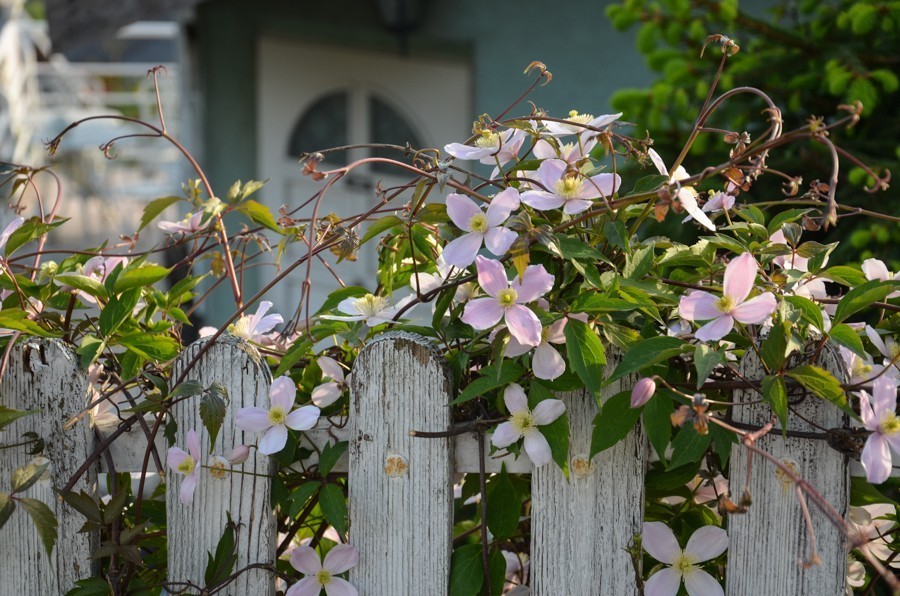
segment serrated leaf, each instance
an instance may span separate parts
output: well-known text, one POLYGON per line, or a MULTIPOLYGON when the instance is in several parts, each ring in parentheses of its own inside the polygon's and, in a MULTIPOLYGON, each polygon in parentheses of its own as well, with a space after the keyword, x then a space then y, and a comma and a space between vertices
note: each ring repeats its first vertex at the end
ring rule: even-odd
POLYGON ((790 325, 786 322, 782 321, 772 326, 768 336, 762 343, 760 350, 760 354, 764 363, 769 371, 773 372, 781 369, 785 361, 791 333, 790 325))
POLYGON ((161 335, 150 333, 140 332, 122 336, 118 339, 118 343, 132 350, 137 354, 148 360, 159 362, 164 362, 173 359, 178 355, 180 347, 178 342, 172 337, 165 335, 161 335))
POLYGON ((651 271, 654 260, 654 246, 647 246, 635 250, 633 254, 626 256, 626 263, 622 274, 628 279, 639 280, 651 271))
POLYGON ((145 263, 135 267, 131 266, 125 269, 118 277, 115 282, 114 288, 114 292, 118 294, 134 288, 147 287, 163 279, 171 272, 171 268, 166 268, 159 265, 145 263))
POLYGON ((26 220, 23 225, 13 232, 9 237, 5 246, 5 253, 7 258, 22 246, 40 237, 66 222, 69 218, 62 218, 50 223, 43 223, 39 217, 35 216, 26 220))
POLYGON ((449 405, 455 405, 466 402, 499 387, 505 386, 518 380, 524 372, 523 368, 515 362, 499 360, 493 365, 482 369, 478 378, 469 383, 449 405))
POLYGON ((329 443, 323 448, 319 458, 318 467, 318 471, 321 476, 325 476, 329 474, 338 461, 347 451, 349 443, 346 441, 341 441, 333 444, 329 443))
POLYGON ((343 492, 340 486, 333 484, 325 484, 320 491, 319 504, 326 521, 333 526, 341 534, 345 533, 347 529, 347 507, 343 492))
POLYGON ((847 397, 839 381, 829 372, 819 367, 812 365, 804 365, 788 371, 784 373, 796 381, 813 394, 834 404, 854 418, 859 418, 848 404, 847 397))
POLYGON ((847 348, 862 358, 868 358, 860 337, 852 328, 845 324, 839 324, 831 327, 829 334, 830 338, 837 343, 847 348))
POLYGON ((621 362, 606 383, 614 381, 626 375, 636 372, 653 364, 664 361, 679 354, 686 348, 691 347, 682 340, 674 337, 658 336, 642 340, 634 344, 625 354, 621 362))
POLYGON ((603 227, 603 232, 608 243, 616 247, 626 251, 630 251, 628 232, 626 226, 619 220, 606 223, 603 227))
POLYGON ((114 593, 111 585, 105 580, 101 578, 87 578, 75 581, 75 587, 66 592, 65 596, 113 596, 114 593))
POLYGON ((447 213, 446 205, 442 203, 428 203, 419 210, 415 217, 416 222, 428 224, 437 224, 449 222, 450 219, 447 213))
POLYGON ((649 175, 641 178, 636 182, 632 190, 625 196, 648 193, 656 190, 668 183, 669 177, 666 175, 649 175))
POLYGON ((93 497, 83 490, 77 493, 57 491, 57 493, 67 505, 71 507, 83 515, 88 521, 102 524, 103 520, 103 516, 98 504, 93 497))
POLYGON ((30 516, 40 537, 48 557, 52 556, 51 555, 57 539, 57 521, 53 513, 46 504, 36 499, 24 498, 19 498, 18 503, 30 516))
POLYGON ((589 325, 574 319, 570 319, 564 329, 568 360, 572 369, 579 377, 589 391, 598 397, 603 384, 603 368, 606 363, 605 350, 599 338, 589 325))
POLYGON ((526 269, 530 262, 530 245, 529 238, 524 235, 519 235, 513 242, 508 251, 510 257, 518 276, 521 279, 526 269))
POLYGON ((102 309, 98 320, 101 332, 105 336, 112 335, 124 321, 131 318, 134 309, 139 301, 141 295, 141 291, 138 287, 125 292, 120 296, 115 296, 111 297, 105 308, 102 309))
POLYGON ((487 522, 488 528, 496 540, 505 540, 514 536, 518 529, 521 506, 521 502, 503 464, 500 473, 492 478, 487 489, 487 522))
POLYGON ((40 412, 40 410, 16 410, 0 405, 0 429, 2 429, 16 420, 32 414, 40 412))
POLYGON ((367 229, 360 241, 360 246, 388 230, 394 227, 405 225, 404 221, 395 215, 387 215, 375 220, 369 224, 367 229))
POLYGON ((626 390, 613 396, 603 403, 602 409, 594 419, 593 424, 590 452, 591 457, 613 446, 625 438, 634 427, 642 412, 642 408, 630 408, 630 390, 626 390))
POLYGON ((223 533, 217 544, 215 555, 207 551, 207 564, 204 575, 204 580, 207 587, 213 587, 225 580, 230 576, 238 559, 235 538, 235 525, 229 515, 229 519, 225 526, 223 533))
POLYGON ((12 474, 12 492, 13 494, 25 491, 41 479, 41 477, 48 468, 50 464, 49 460, 45 458, 40 458, 39 460, 14 470, 12 474))
POLYGON ((723 353, 713 349, 709 346, 705 344, 698 344, 695 349, 694 356, 694 363, 697 374, 696 387, 699 389, 716 366, 724 364, 725 358, 723 353))
POLYGON ((264 205, 254 200, 247 200, 236 206, 236 211, 240 212, 253 222, 277 233, 281 233, 281 228, 277 223, 270 209, 264 205))
POLYGON ((218 382, 213 382, 203 394, 200 401, 199 412, 201 420, 210 435, 210 439, 209 443, 210 453, 213 453, 218 433, 223 423, 227 409, 228 396, 227 389, 224 385, 218 382))
POLYGON ((894 291, 900 288, 900 280, 883 281, 879 280, 873 280, 862 284, 848 291, 838 303, 832 322, 835 325, 842 322, 851 315, 869 306, 875 302, 881 301, 894 291))
POLYGON ((711 441, 711 434, 701 435, 697 432, 692 424, 686 424, 678 433, 672 443, 672 456, 667 469, 674 469, 691 462, 698 462, 709 446, 711 441))
POLYGON ((801 296, 785 296, 783 299, 801 313, 801 317, 821 331, 824 327, 823 317, 820 307, 810 300, 801 296))
POLYGON ((202 384, 198 381, 194 380, 184 380, 169 393, 168 398, 173 399, 179 397, 186 397, 201 394, 203 390, 202 384))
POLYGON ((651 302, 638 302, 617 298, 612 298, 591 292, 578 294, 572 302, 571 307, 572 312, 587 313, 592 314, 596 313, 629 311, 655 305, 651 302))
POLYGON ((142 215, 140 224, 137 230, 139 232, 148 225, 158 216, 170 206, 180 201, 185 200, 181 197, 174 196, 170 196, 156 199, 147 204, 142 215))
POLYGON ((767 376, 762 381, 762 390, 764 399, 768 402, 773 411, 778 418, 782 429, 786 428, 787 417, 788 413, 787 389, 782 376, 767 376))
POLYGON ((56 333, 45 329, 29 318, 29 313, 17 308, 10 308, 0 311, 0 329, 4 329, 20 331, 28 335, 40 337, 60 337, 61 333, 56 333))
POLYGON ((53 278, 56 283, 71 287, 84 292, 96 298, 100 298, 105 300, 109 297, 106 289, 101 282, 94 278, 75 273, 59 273, 53 278))

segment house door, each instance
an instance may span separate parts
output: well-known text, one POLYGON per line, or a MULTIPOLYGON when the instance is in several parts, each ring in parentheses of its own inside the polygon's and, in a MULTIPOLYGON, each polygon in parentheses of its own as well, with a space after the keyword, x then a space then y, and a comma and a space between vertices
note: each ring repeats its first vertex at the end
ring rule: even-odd
MULTIPOLYGON (((298 160, 299 154, 337 146, 377 143, 411 144, 415 148, 439 147, 469 136, 472 123, 470 69, 466 63, 404 57, 358 49, 306 44, 274 38, 262 38, 258 54, 258 137, 260 145, 258 171, 262 179, 269 179, 262 196, 275 214, 283 204, 290 211, 319 191, 324 183, 302 175, 298 160)), ((333 213, 343 218, 360 213, 376 205, 375 187, 379 180, 384 188, 407 181, 411 177, 383 164, 369 164, 358 168, 331 188, 319 207, 319 217, 333 213)), ((377 260, 374 240, 363 247, 355 263, 344 261, 334 267, 337 258, 330 254, 323 256, 348 285, 360 285, 374 291, 377 260)), ((280 284, 273 295, 280 312, 289 317, 298 304, 306 268, 304 263, 280 284)), ((323 264, 313 262, 310 313, 314 313, 339 284, 323 264)), ((329 155, 317 169, 323 170, 374 155, 401 158, 401 154, 365 148, 329 155)), ((305 245, 297 242, 282 258, 283 267, 306 252, 305 245)), ((311 204, 296 216, 309 218, 312 213, 311 204)))

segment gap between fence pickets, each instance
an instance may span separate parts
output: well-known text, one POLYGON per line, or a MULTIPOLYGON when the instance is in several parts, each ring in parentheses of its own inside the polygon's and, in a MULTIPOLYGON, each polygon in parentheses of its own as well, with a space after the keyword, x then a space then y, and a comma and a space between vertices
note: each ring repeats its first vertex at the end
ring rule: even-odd
MULTIPOLYGON (((141 429, 133 428, 111 444, 109 449, 117 472, 140 472, 147 444, 145 435, 141 429)), ((451 437, 454 456, 453 473, 479 473, 478 439, 472 432, 451 437)), ((530 474, 533 466, 524 451, 517 459, 511 453, 501 457, 489 457, 485 463, 485 472, 490 473, 500 473, 501 464, 505 464, 507 473, 530 474)), ((340 428, 321 426, 305 432, 304 437, 308 445, 320 450, 327 444, 348 440, 348 425, 340 428)), ((168 446, 161 431, 157 436, 155 443, 161 460, 164 466, 168 446)), ((348 473, 348 456, 345 452, 332 470, 339 473, 348 473)), ((850 460, 850 476, 865 477, 865 472, 857 460, 850 460)), ((292 467, 299 469, 313 465, 316 461, 315 453, 310 459, 295 463, 292 467)), ((114 428, 100 429, 102 438, 113 432, 114 428)), ((105 458, 100 458, 102 472, 108 472, 105 458)), ((892 477, 900 477, 900 469, 893 468, 892 477)), ((149 472, 155 472, 151 459, 149 472)), ((424 441, 437 439, 420 438, 424 441)))

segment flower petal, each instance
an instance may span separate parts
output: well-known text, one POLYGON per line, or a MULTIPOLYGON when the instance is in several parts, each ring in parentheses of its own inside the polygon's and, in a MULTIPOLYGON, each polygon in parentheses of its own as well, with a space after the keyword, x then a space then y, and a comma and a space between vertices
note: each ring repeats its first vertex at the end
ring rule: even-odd
POLYGON ((200 450, 201 452, 199 437, 198 433, 194 429, 190 429, 187 433, 186 438, 186 442, 189 452, 195 461, 199 462, 200 458, 200 450))
POLYGON ((499 448, 504 448, 515 442, 521 437, 521 433, 513 426, 511 422, 504 422, 499 425, 491 437, 492 444, 499 448))
POLYGON ((860 405, 860 416, 866 429, 874 431, 878 428, 878 419, 874 414, 868 393, 865 391, 861 391, 858 393, 860 405))
POLYGON ((520 196, 518 190, 512 186, 497 194, 491 201, 486 211, 486 216, 488 227, 495 227, 503 224, 513 211, 520 207, 520 196))
POLYGON ((731 298, 735 304, 743 302, 749 294, 756 280, 758 269, 758 264, 754 257, 747 251, 734 259, 727 265, 724 276, 723 290, 725 295, 731 298))
POLYGON ((869 482, 875 484, 879 484, 887 480, 891 473, 892 463, 891 456, 888 443, 883 435, 874 431, 867 439, 863 448, 860 460, 863 467, 866 473, 866 477, 869 482))
MULTIPOLYGON (((546 339, 547 342, 555 344, 564 344, 566 340, 564 330, 568 320, 568 317, 563 317, 552 324, 547 332, 546 339)), ((584 319, 586 319, 586 315, 583 313, 579 313, 584 319)), ((574 318, 579 315, 570 315, 574 318)), ((587 322, 586 320, 581 322, 587 322)))
POLYGON ((768 319, 777 307, 777 301, 774 295, 770 292, 766 292, 755 297, 735 307, 732 311, 732 316, 741 323, 750 324, 759 324, 768 319))
POLYGON ((585 194, 582 198, 587 198, 608 197, 612 196, 621 185, 621 178, 618 174, 608 173, 602 173, 590 177, 589 179, 585 180, 584 186, 585 194))
POLYGON ((472 231, 471 225, 471 221, 474 216, 483 214, 482 209, 470 198, 462 194, 453 193, 448 195, 446 201, 447 209, 447 213, 453 223, 459 228, 468 232, 472 231))
POLYGON ((358 591, 354 586, 344 579, 337 577, 333 577, 329 583, 324 588, 327 596, 358 596, 358 591))
POLYGON ((644 596, 676 596, 679 590, 681 582, 681 573, 670 567, 660 570, 649 578, 644 585, 644 596))
POLYGON ((324 376, 333 380, 339 383, 344 381, 344 373, 343 369, 336 360, 327 356, 322 356, 317 359, 317 364, 322 371, 324 376))
POLYGON ((552 189, 555 185, 564 175, 568 166, 566 162, 560 159, 547 159, 541 163, 536 172, 538 179, 545 188, 552 189))
POLYGON ((535 209, 542 211, 556 209, 562 206, 566 202, 561 197, 551 192, 540 190, 530 190, 521 194, 521 201, 535 209))
POLYGON ((522 344, 514 337, 510 336, 509 340, 504 353, 505 356, 510 358, 519 356, 532 350, 534 346, 526 346, 522 344))
POLYGON ((320 413, 320 409, 315 406, 306 405, 296 409, 288 414, 285 420, 285 425, 291 429, 300 431, 312 428, 318 420, 320 413))
POLYGON ((540 321, 534 313, 528 308, 519 304, 514 304, 505 310, 504 318, 507 326, 510 332, 518 341, 524 345, 538 346, 541 342, 541 333, 542 329, 540 321))
POLYGON ((672 530, 665 524, 661 522, 645 522, 643 525, 643 536, 642 543, 644 550, 657 560, 663 563, 670 564, 674 564, 681 555, 682 551, 672 530))
POLYGON ((517 233, 507 228, 499 227, 495 227, 488 230, 484 237, 484 244, 491 253, 499 257, 505 255, 518 236, 517 233))
POLYGON ((181 488, 179 492, 179 500, 185 505, 191 505, 192 503, 193 497, 197 483, 197 474, 195 472, 185 476, 182 482, 181 488))
POLYGON ((531 265, 526 268, 521 280, 515 277, 509 286, 517 292, 516 303, 523 304, 531 302, 542 296, 552 289, 554 282, 554 277, 546 271, 543 265, 531 265))
POLYGON ((533 418, 535 426, 542 426, 552 423, 564 413, 566 409, 565 405, 561 400, 555 399, 546 399, 537 404, 533 411, 533 418))
POLYGON ((669 172, 662 159, 659 155, 653 148, 648 149, 648 154, 652 162, 657 169, 660 174, 663 175, 668 176, 669 172))
POLYGON ((522 387, 516 383, 512 383, 505 388, 503 398, 508 411, 511 415, 521 411, 528 411, 528 402, 527 397, 522 387))
POLYGON ((569 215, 577 214, 589 210, 593 204, 593 200, 573 198, 572 199, 566 200, 564 205, 563 212, 569 215))
POLYGON ((290 377, 286 376, 280 376, 273 381, 269 393, 271 406, 275 407, 279 407, 288 412, 293 406, 296 396, 296 385, 290 377))
POLYGON ((271 427, 272 424, 268 417, 268 410, 256 407, 240 408, 235 416, 234 421, 235 426, 240 429, 246 431, 258 432, 266 430, 271 427))
POLYGON ((496 325, 504 315, 504 309, 495 298, 488 297, 471 300, 467 303, 461 318, 463 322, 467 323, 477 330, 481 330, 488 329, 496 325))
POLYGON ((717 308, 718 298, 712 294, 704 291, 692 290, 681 297, 678 308, 679 316, 684 319, 691 321, 698 321, 715 319, 721 316, 722 312, 717 308))
POLYGON ((496 297, 499 292, 509 287, 509 281, 505 269, 500 261, 486 258, 482 256, 477 256, 475 260, 479 285, 490 296, 496 297))
POLYGON ((334 403, 341 396, 342 391, 336 382, 329 382, 317 386, 312 390, 311 397, 312 402, 319 408, 324 408, 334 403))
POLYGON ((699 528, 692 534, 684 550, 686 554, 690 555, 695 562, 703 562, 714 558, 722 554, 728 547, 728 537, 726 531, 721 528, 714 526, 708 525, 699 528))
POLYGON ((348 544, 339 544, 330 550, 325 557, 323 567, 328 570, 333 574, 339 574, 344 572, 355 566, 359 560, 359 553, 357 548, 348 544))
POLYGON ((677 197, 685 209, 696 221, 712 231, 716 230, 715 226, 709 218, 699 207, 693 189, 686 187, 680 189, 677 193, 677 197))
POLYGON ((889 375, 883 375, 875 380, 873 384, 873 397, 872 404, 875 416, 880 422, 888 415, 895 412, 897 399, 897 384, 889 375))
POLYGON ((861 268, 867 280, 879 280, 884 281, 890 279, 890 274, 884 262, 883 261, 871 258, 863 261, 861 265, 861 268))
POLYGON ((321 589, 321 585, 313 575, 311 576, 305 577, 289 588, 285 595, 286 596, 319 596, 321 589))
POLYGON ((867 336, 874 346, 884 356, 889 358, 890 356, 884 341, 874 328, 867 324, 865 331, 867 336))
POLYGON ((524 448, 534 466, 539 467, 551 462, 552 460, 552 453, 549 444, 543 434, 534 427, 525 433, 524 448))
POLYGON ((718 318, 706 324, 696 331, 694 337, 701 341, 717 341, 729 333, 733 327, 734 320, 732 316, 728 315, 723 315, 718 318))
POLYGON ((684 574, 684 580, 687 593, 691 596, 724 596, 724 591, 719 583, 715 578, 705 571, 696 567, 690 567, 684 574))
POLYGON ((497 151, 497 148, 486 148, 474 147, 459 143, 451 143, 444 146, 445 152, 458 159, 465 160, 471 160, 480 159, 485 156, 491 155, 492 153, 497 151))
POLYGON ((537 378, 549 380, 553 380, 562 375, 565 371, 565 361, 556 349, 552 347, 549 343, 545 341, 535 348, 532 364, 533 372, 537 378))
POLYGON ((190 457, 188 453, 178 447, 172 447, 168 449, 166 460, 167 466, 177 473, 183 473, 178 471, 178 467, 186 458, 190 457))
POLYGON ((480 233, 470 232, 459 237, 451 241, 445 246, 442 254, 446 262, 453 266, 463 268, 467 267, 475 261, 478 252, 486 236, 480 233))
POLYGON ((290 564, 298 571, 307 575, 314 575, 322 569, 322 564, 319 556, 315 550, 307 545, 301 545, 293 549, 290 556, 290 564))
POLYGON ((273 426, 267 431, 258 445, 258 451, 265 455, 271 455, 280 451, 285 447, 288 433, 286 425, 281 424, 273 426))

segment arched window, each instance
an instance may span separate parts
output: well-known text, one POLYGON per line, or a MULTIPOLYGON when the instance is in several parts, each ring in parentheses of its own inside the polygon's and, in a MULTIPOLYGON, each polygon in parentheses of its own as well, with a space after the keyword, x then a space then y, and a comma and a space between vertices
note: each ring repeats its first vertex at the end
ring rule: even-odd
POLYGON ((349 93, 345 91, 340 91, 323 96, 312 104, 301 116, 294 128, 289 139, 288 155, 293 158, 298 158, 301 154, 349 144, 349 93))
MULTIPOLYGON (((373 144, 391 144, 403 146, 408 143, 414 149, 423 149, 423 144, 416 132, 404 117, 387 102, 375 95, 370 95, 368 99, 369 121, 369 138, 373 144)), ((404 161, 409 161, 402 154, 395 150, 383 148, 374 148, 371 154, 376 157, 384 157, 404 161)), ((396 168, 392 168, 389 164, 376 163, 373 168, 380 173, 397 173, 396 168)))

